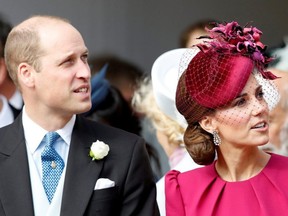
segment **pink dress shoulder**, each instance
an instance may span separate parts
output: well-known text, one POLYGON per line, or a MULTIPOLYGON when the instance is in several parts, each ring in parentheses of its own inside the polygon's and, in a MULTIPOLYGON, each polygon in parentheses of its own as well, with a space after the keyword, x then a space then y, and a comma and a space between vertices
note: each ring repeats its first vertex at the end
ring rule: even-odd
POLYGON ((167 173, 165 179, 166 207, 166 215, 169 216, 219 216, 244 216, 255 215, 259 216, 288 215, 288 157, 280 156, 281 155, 271 154, 271 158, 263 170, 257 175, 245 181, 231 182, 225 181, 219 177, 215 169, 215 162, 208 166, 182 173, 178 171, 173 170, 167 173))

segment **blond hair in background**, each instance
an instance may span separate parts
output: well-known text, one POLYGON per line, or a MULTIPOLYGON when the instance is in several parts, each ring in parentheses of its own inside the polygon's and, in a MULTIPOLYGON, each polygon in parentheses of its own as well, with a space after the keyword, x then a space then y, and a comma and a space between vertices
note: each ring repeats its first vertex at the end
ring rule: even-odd
POLYGON ((167 155, 170 156, 174 150, 180 146, 183 142, 183 135, 185 131, 183 127, 179 125, 179 123, 169 117, 162 112, 157 105, 154 97, 153 92, 152 86, 150 78, 146 77, 139 86, 139 89, 135 93, 132 102, 134 109, 138 112, 144 114, 150 120, 157 131, 157 138, 162 140, 166 138, 163 137, 164 134, 167 138, 164 145, 163 141, 161 144, 167 155))

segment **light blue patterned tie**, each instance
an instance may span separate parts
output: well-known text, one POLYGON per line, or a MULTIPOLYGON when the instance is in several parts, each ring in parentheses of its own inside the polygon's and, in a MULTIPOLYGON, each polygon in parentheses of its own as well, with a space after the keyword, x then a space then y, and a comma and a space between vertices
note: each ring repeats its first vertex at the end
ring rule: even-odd
POLYGON ((48 199, 50 204, 52 200, 55 192, 64 167, 64 162, 60 155, 57 153, 53 146, 56 140, 60 137, 58 133, 54 132, 48 132, 44 137, 45 143, 46 141, 45 147, 42 153, 41 152, 42 166, 42 183, 48 199))

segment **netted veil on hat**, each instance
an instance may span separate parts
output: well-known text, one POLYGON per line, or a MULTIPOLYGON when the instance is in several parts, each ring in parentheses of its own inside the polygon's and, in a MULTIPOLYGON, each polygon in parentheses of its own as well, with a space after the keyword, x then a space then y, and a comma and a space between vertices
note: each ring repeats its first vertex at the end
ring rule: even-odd
POLYGON ((278 78, 270 72, 265 70, 268 63, 272 60, 264 55, 265 48, 267 47, 260 42, 261 31, 254 27, 246 27, 242 28, 237 22, 233 22, 225 24, 220 24, 208 31, 210 34, 206 41, 193 47, 188 52, 196 54, 189 63, 187 57, 183 57, 186 63, 186 67, 182 66, 180 73, 182 73, 178 83, 176 95, 176 105, 178 110, 186 119, 189 123, 197 122, 208 112, 214 109, 224 106, 228 104, 239 95, 245 86, 251 74, 255 74, 255 77, 262 86, 266 94, 266 98, 269 107, 273 107, 277 103, 278 97, 277 91, 274 86, 269 80, 278 78))

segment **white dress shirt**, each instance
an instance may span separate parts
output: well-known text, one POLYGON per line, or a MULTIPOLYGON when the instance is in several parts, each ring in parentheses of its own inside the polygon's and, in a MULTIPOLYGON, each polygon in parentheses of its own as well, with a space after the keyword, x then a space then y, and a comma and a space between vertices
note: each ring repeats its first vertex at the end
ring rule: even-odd
POLYGON ((60 135, 62 139, 58 139, 54 145, 54 148, 64 161, 65 165, 62 175, 60 179, 54 196, 50 205, 44 190, 42 183, 42 167, 41 154, 45 146, 45 145, 42 141, 43 138, 48 131, 42 128, 30 119, 27 114, 24 105, 23 110, 23 114, 22 118, 27 151, 29 164, 31 185, 32 189, 33 200, 34 210, 35 216, 44 216, 42 215, 51 216, 60 215, 61 204, 63 188, 65 178, 65 174, 70 144, 73 127, 75 122, 76 116, 74 115, 68 123, 62 128, 56 131, 60 135))

